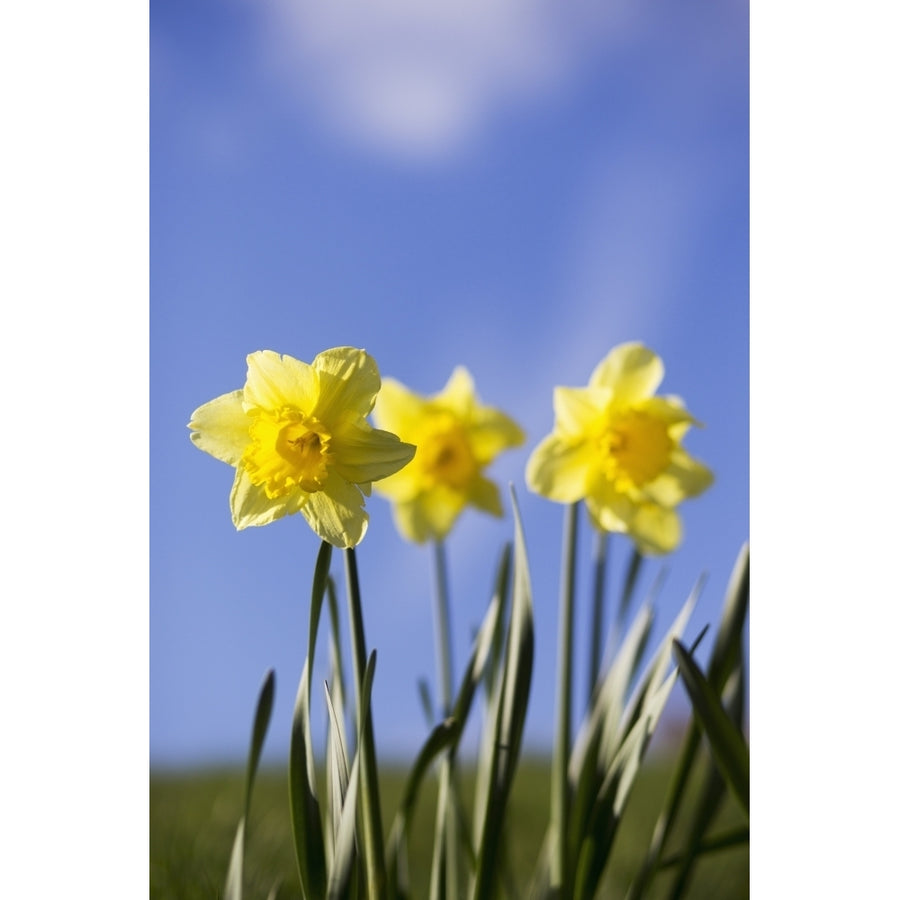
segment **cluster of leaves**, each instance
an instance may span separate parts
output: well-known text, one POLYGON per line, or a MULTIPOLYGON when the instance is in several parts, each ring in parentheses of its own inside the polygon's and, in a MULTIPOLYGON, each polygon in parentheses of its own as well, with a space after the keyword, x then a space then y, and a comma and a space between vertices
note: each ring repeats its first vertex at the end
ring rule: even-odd
MULTIPOLYGON (((386 840, 383 830, 370 702, 377 654, 366 654, 354 550, 345 550, 356 703, 352 728, 347 729, 347 686, 340 646, 335 586, 330 575, 332 547, 323 541, 313 579, 308 650, 295 705, 289 768, 290 804, 296 862, 305 898, 379 898, 410 898, 407 847, 421 784, 434 763, 440 766, 430 897, 482 899, 515 894, 504 843, 511 788, 519 759, 531 681, 534 641, 530 577, 520 518, 514 496, 515 542, 502 553, 492 596, 448 716, 434 726, 410 769, 405 790, 386 840), (310 681, 321 614, 327 602, 330 621, 332 676, 324 691, 329 717, 323 791, 317 781, 310 730, 310 681), (453 760, 479 691, 483 692, 484 717, 473 802, 463 805, 453 760)), ((714 818, 730 788, 749 819, 749 756, 741 728, 746 687, 743 636, 749 597, 749 557, 745 546, 735 566, 707 671, 703 672, 692 656, 706 629, 689 648, 681 641, 700 588, 693 591, 652 656, 647 654, 654 615, 650 599, 634 617, 603 677, 595 677, 588 710, 569 751, 568 674, 562 679, 564 699, 553 763, 550 821, 529 892, 534 900, 597 897, 626 804, 653 734, 680 673, 695 711, 642 866, 630 886, 628 900, 644 898, 657 872, 675 869, 671 897, 681 896, 700 857, 749 840, 749 825, 723 834, 710 834, 714 818), (691 812, 688 843, 675 854, 667 853, 672 824, 685 802, 687 781, 696 767, 704 766, 702 790, 691 812), (704 734, 712 750, 712 763, 700 751, 704 734)), ((269 672, 259 697, 246 779, 245 810, 237 830, 225 891, 226 900, 240 900, 245 827, 253 782, 272 707, 274 676, 269 672)), ((633 590, 634 566, 625 591, 633 590)))

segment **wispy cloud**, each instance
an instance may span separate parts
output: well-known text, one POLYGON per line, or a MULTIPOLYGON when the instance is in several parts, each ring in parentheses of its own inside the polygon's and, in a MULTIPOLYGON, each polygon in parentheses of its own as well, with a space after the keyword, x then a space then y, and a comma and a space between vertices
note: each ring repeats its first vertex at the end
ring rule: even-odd
POLYGON ((622 37, 634 17, 633 7, 618 0, 601 5, 578 2, 560 4, 551 0, 430 0, 336 0, 327 4, 310 0, 262 0, 265 13, 265 58, 339 133, 378 149, 410 158, 435 158, 454 154, 474 142, 497 109, 554 95, 603 43, 622 37))

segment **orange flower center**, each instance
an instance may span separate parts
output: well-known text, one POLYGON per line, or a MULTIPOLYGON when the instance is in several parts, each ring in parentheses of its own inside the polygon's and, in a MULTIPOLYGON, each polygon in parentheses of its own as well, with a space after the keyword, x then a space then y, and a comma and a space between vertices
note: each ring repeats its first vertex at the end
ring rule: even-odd
POLYGON ((264 487, 267 497, 273 499, 283 496, 297 487, 309 493, 321 490, 328 476, 328 466, 331 461, 329 449, 330 436, 320 422, 291 407, 287 407, 274 411, 261 411, 254 415, 250 428, 251 443, 243 454, 243 464, 252 483, 264 487))

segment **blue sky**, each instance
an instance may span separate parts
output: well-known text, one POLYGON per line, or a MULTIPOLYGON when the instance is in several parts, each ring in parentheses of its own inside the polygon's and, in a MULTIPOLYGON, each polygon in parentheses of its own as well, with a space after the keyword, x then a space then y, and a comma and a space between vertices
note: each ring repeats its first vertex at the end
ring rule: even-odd
MULTIPOLYGON (((267 750, 271 759, 286 753, 293 700, 305 651, 308 595, 318 541, 300 516, 236 533, 227 503, 234 470, 193 448, 185 425, 197 405, 243 385, 246 354, 268 348, 309 361, 322 349, 347 344, 367 348, 383 372, 426 394, 438 391, 458 363, 470 368, 482 400, 513 415, 528 435, 525 446, 500 458, 490 472, 501 485, 513 482, 521 505, 534 585, 537 650, 526 738, 537 750, 549 746, 553 724, 558 576, 563 508, 528 493, 523 472, 529 452, 552 427, 552 387, 584 384, 598 361, 621 340, 642 340, 666 361, 664 392, 680 394, 705 428, 690 432, 685 445, 717 473, 713 489, 683 507, 685 544, 668 559, 647 562, 639 588, 644 593, 663 566, 667 573, 660 601, 660 629, 669 622, 702 572, 709 576, 689 632, 716 621, 733 560, 749 533, 749 147, 748 10, 745 2, 557 4, 404 3, 154 0, 150 11, 150 763, 181 765, 243 758, 257 689, 267 668, 276 669, 277 699, 267 750)), ((426 736, 414 682, 434 679, 430 553, 398 537, 385 499, 369 500, 370 528, 358 551, 368 643, 379 651, 374 697, 376 736, 382 755, 410 755, 426 736)), ((493 566, 512 525, 469 510, 448 539, 456 671, 464 664, 470 634, 486 607, 493 566)), ((582 519, 580 634, 584 634, 590 535, 582 519)), ((613 589, 629 553, 626 540, 612 541, 613 589)))

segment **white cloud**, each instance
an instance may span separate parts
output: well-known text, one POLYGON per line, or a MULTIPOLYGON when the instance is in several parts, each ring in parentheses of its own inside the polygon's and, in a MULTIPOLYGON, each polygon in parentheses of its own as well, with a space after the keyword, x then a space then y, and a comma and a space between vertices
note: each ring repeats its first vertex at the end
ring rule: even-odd
POLYGON ((335 0, 327 3, 314 0, 262 0, 266 21, 265 55, 280 78, 286 78, 307 104, 315 105, 329 124, 348 137, 401 156, 431 158, 458 152, 478 136, 483 125, 497 109, 553 93, 566 82, 597 44, 621 33, 633 15, 621 0, 605 4, 600 14, 592 4, 577 2, 562 4, 546 0, 335 0))

